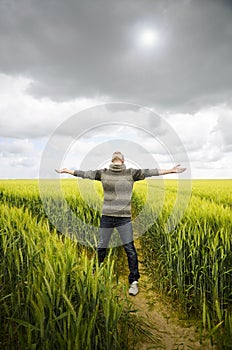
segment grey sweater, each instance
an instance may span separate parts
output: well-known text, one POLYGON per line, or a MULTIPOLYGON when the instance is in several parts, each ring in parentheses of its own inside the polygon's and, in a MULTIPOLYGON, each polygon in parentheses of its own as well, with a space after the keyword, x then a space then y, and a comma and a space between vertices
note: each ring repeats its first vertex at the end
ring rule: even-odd
POLYGON ((143 180, 147 177, 155 176, 159 175, 158 169, 134 169, 132 168, 126 169, 126 167, 123 163, 122 165, 110 164, 109 169, 91 170, 87 171, 75 170, 74 175, 78 177, 85 178, 93 180, 101 181, 104 191, 104 199, 102 213, 103 215, 121 217, 131 217, 131 200, 133 185, 135 181, 143 180))

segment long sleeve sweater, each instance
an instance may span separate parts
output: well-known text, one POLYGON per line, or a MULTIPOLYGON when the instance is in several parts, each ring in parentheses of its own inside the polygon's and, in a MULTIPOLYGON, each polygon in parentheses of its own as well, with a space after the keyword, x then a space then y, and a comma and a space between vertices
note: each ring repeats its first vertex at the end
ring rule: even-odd
POLYGON ((131 217, 131 201, 133 185, 135 181, 143 180, 148 177, 160 175, 158 169, 138 169, 128 168, 128 170, 124 164, 119 165, 117 164, 110 164, 110 167, 105 169, 84 171, 78 170, 74 170, 74 176, 100 181, 102 182, 104 193, 104 199, 102 211, 102 215, 121 217, 131 217))

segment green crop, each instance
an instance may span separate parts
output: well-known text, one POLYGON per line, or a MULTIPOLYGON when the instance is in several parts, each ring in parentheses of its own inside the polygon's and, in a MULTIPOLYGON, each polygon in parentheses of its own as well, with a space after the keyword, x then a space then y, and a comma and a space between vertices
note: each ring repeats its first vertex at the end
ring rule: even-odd
MULTIPOLYGON (((0 320, 1 324, 0 335, 0 344, 2 349, 68 349, 72 350, 95 349, 134 349, 142 333, 152 337, 147 325, 134 311, 131 300, 127 295, 127 285, 118 282, 118 272, 115 265, 120 256, 111 249, 105 262, 99 268, 97 261, 94 247, 81 245, 75 236, 65 235, 60 232, 50 223, 39 194, 37 183, 33 181, 2 181, 0 187, 1 204, 0 209, 0 320)), ((69 182, 66 190, 66 201, 83 221, 98 220, 99 214, 77 193, 73 197, 73 192, 69 191, 69 182)), ((60 207, 59 217, 64 221, 66 214, 60 207)), ((70 223, 69 230, 80 230, 70 223)), ((51 203, 56 200, 55 196, 50 198, 51 203)))
MULTIPOLYGON (((194 317, 201 320, 201 328, 203 333, 206 329, 213 343, 215 340, 218 346, 226 349, 232 347, 232 234, 232 214, 231 207, 232 193, 231 189, 232 181, 217 180, 194 180, 193 185, 191 199, 182 218, 173 229, 169 229, 167 222, 172 211, 173 203, 176 198, 176 186, 175 181, 166 181, 166 194, 162 209, 159 213, 155 201, 156 196, 154 190, 154 202, 149 204, 144 216, 144 221, 148 220, 154 214, 155 220, 141 240, 146 267, 155 288, 167 295, 169 295, 188 317, 194 317)), ((138 195, 143 196, 143 192, 138 189, 138 195)), ((159 188, 156 193, 159 198, 159 188)))
MULTIPOLYGON (((0 216, 0 316, 1 323, 0 342, 1 348, 21 349, 133 349, 132 339, 137 339, 138 330, 142 323, 130 312, 133 308, 125 293, 123 285, 119 283, 121 268, 125 263, 122 249, 110 250, 109 259, 92 274, 96 261, 94 243, 97 238, 103 195, 101 184, 85 180, 67 180, 60 181, 61 195, 52 190, 58 185, 51 180, 48 192, 41 198, 37 181, 1 181, 0 188, 1 211, 0 216), (90 245, 82 245, 82 240, 89 241, 90 245)), ((231 208, 232 196, 232 180, 192 180, 191 199, 179 218, 177 200, 184 199, 185 192, 178 196, 179 184, 177 180, 151 180, 136 183, 132 199, 132 208, 135 236, 145 232, 140 239, 142 259, 154 288, 161 294, 169 296, 186 316, 201 322, 201 333, 207 334, 219 349, 229 349, 232 345, 232 214, 231 208)))

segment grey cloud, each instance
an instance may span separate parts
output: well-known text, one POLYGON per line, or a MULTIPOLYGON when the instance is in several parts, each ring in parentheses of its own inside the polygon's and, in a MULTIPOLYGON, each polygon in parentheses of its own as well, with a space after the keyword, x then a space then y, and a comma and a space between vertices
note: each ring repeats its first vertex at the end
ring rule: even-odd
MULTIPOLYGON (((0 155, 1 163, 7 163, 7 165, 9 165, 14 168, 16 167, 31 168, 38 163, 38 153, 35 148, 33 144, 30 141, 26 140, 20 140, 4 139, 1 141, 0 139, 0 155)), ((5 174, 2 175, 5 176, 5 174)))
POLYGON ((52 124, 47 123, 43 124, 37 120, 33 121, 34 120, 25 120, 27 119, 20 121, 19 119, 12 124, 9 123, 9 120, 6 120, 2 121, 1 126, 1 137, 8 138, 23 139, 24 138, 34 139, 43 137, 49 135, 53 130, 56 124, 54 120, 52 124))
POLYGON ((27 140, 13 140, 15 141, 9 140, 5 140, 1 142, 0 143, 0 150, 3 156, 15 155, 28 154, 32 152, 33 152, 34 148, 33 144, 31 143, 27 140))
POLYGON ((130 110, 130 104, 115 103, 111 104, 110 103, 92 107, 73 115, 58 126, 54 133, 55 134, 72 138, 93 139, 105 138, 110 136, 116 138, 133 139, 133 136, 142 140, 151 142, 156 140, 167 145, 171 144, 173 149, 175 146, 181 144, 177 134, 171 126, 165 119, 145 108, 141 108, 140 106, 132 105, 130 110))
MULTIPOLYGON (((99 165, 104 163, 105 157, 111 157, 111 153, 116 150, 122 151, 130 160, 149 167, 149 161, 145 159, 153 153, 157 155, 166 155, 178 162, 181 160, 187 162, 187 157, 182 143, 175 131, 170 126, 166 121, 148 110, 138 107, 138 109, 133 108, 131 111, 119 104, 119 108, 117 111, 117 104, 114 104, 114 109, 110 106, 101 105, 94 108, 90 108, 75 115, 58 127, 50 140, 47 148, 46 157, 50 159, 55 159, 59 153, 71 152, 72 156, 85 148, 86 158, 84 166, 91 168, 95 162, 99 165), (73 148, 69 148, 75 137, 75 142, 73 148)), ((44 164, 51 163, 48 159, 44 164)), ((60 163, 57 158, 56 163, 60 163)))
POLYGON ((10 165, 14 167, 18 167, 21 166, 19 167, 32 168, 38 161, 38 160, 32 157, 21 157, 23 158, 18 158, 11 161, 10 164, 10 165))
POLYGON ((179 109, 183 111, 196 110, 203 105, 214 104, 230 98, 232 87, 232 68, 231 63, 232 45, 232 27, 231 22, 232 6, 229 1, 204 0, 186 1, 182 0, 166 1, 112 1, 101 0, 97 1, 51 0, 35 1, 23 0, 19 2, 15 0, 9 0, 0 3, 0 30, 1 48, 0 70, 8 74, 25 75, 34 80, 29 89, 29 93, 39 98, 45 96, 58 101, 62 101, 84 96, 90 97, 103 96, 113 99, 133 102, 169 110, 179 109), (158 28, 163 44, 147 53, 135 49, 134 38, 137 29, 146 24, 158 28))
POLYGON ((232 136, 231 132, 232 128, 232 124, 231 115, 230 118, 223 118, 223 120, 221 120, 221 132, 222 132, 225 145, 226 146, 232 146, 232 136))
POLYGON ((222 136, 223 144, 223 151, 226 152, 231 152, 232 150, 232 136, 231 132, 232 128, 232 112, 230 111, 224 111, 226 110, 222 111, 220 116, 219 116, 217 124, 213 130, 212 133, 216 133, 216 138, 218 134, 222 136))
POLYGON ((149 152, 144 149, 144 146, 136 142, 128 140, 113 139, 109 141, 101 143, 92 149, 85 157, 82 162, 81 167, 82 169, 99 168, 99 165, 105 162, 111 162, 111 156, 115 150, 120 150, 125 156, 125 161, 126 165, 129 162, 135 166, 143 168, 146 167, 156 167, 157 164, 152 156, 149 152))

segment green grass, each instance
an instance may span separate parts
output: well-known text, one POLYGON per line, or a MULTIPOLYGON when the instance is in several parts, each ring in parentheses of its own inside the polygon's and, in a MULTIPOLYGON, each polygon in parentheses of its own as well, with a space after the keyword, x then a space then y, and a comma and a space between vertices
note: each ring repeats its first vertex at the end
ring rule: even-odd
MULTIPOLYGON (((81 241, 91 240, 91 235, 97 233, 100 217, 103 194, 101 184, 85 180, 68 179, 51 181, 42 196, 36 180, 17 180, 1 181, 0 186, 1 213, 0 258, 1 273, 0 306, 1 323, 0 340, 2 348, 17 349, 107 349, 134 348, 129 340, 132 334, 139 334, 138 329, 142 326, 131 311, 131 305, 119 283, 120 275, 117 269, 119 265, 124 263, 121 249, 111 251, 111 255, 102 268, 92 275, 92 269, 95 262, 95 248, 81 245, 81 241)), ((188 316, 200 321, 202 333, 207 332, 212 341, 217 343, 219 349, 230 349, 232 336, 232 240, 231 236, 232 226, 231 204, 232 200, 232 180, 195 180, 191 183, 184 181, 155 179, 136 183, 132 201, 133 217, 139 216, 139 221, 134 223, 135 233, 147 231, 141 238, 143 257, 153 287, 169 297, 188 316)))
MULTIPOLYGON (((232 215, 229 197, 231 190, 232 181, 193 181, 191 198, 183 216, 175 228, 169 230, 169 226, 166 224, 171 213, 172 203, 175 199, 172 181, 167 186, 167 196, 161 211, 146 235, 142 237, 141 242, 144 253, 144 259, 154 287, 172 299, 188 317, 194 317, 201 320, 201 330, 207 330, 212 342, 216 342, 219 348, 228 349, 232 346, 231 340, 232 336, 232 258, 232 215)), ((152 208, 152 212, 155 217, 156 207, 155 202, 152 208)))

